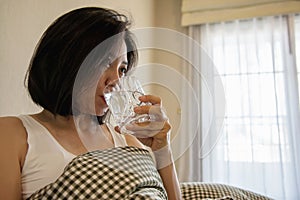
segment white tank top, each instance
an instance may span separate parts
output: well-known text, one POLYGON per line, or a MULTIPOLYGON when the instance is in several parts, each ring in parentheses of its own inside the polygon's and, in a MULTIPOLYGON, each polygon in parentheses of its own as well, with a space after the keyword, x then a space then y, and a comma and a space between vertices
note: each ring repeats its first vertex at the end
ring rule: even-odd
MULTIPOLYGON (((24 163, 22 170, 21 180, 22 186, 22 193, 23 199, 27 198, 33 193, 39 189, 55 181, 62 173, 65 167, 76 155, 73 154, 64 149, 49 132, 43 125, 30 116, 26 115, 17 116, 22 122, 27 132, 27 138, 28 148, 24 163)), ((126 140, 124 136, 115 132, 110 126, 108 126, 112 135, 115 147, 122 146, 127 146, 126 140)))

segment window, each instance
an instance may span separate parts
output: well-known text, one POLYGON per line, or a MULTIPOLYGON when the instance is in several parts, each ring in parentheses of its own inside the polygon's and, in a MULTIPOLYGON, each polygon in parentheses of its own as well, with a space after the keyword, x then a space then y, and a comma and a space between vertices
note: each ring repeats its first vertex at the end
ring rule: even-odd
MULTIPOLYGON (((298 76, 298 80, 300 80, 300 13, 299 15, 295 17, 294 25, 295 29, 295 42, 296 58, 297 72, 298 76)), ((299 93, 298 91, 299 95, 300 95, 300 81, 298 81, 298 85, 299 93)), ((300 100, 300 96, 299 97, 300 100)))
POLYGON ((300 15, 290 16, 265 17, 247 20, 240 20, 215 24, 201 25, 201 42, 211 56, 221 77, 224 86, 226 102, 226 112, 223 127, 222 138, 210 156, 203 160, 204 166, 203 171, 204 181, 222 182, 231 184, 265 194, 277 199, 296 199, 300 197, 299 184, 299 154, 298 147, 300 129, 299 128, 299 111, 300 87, 299 83, 300 77, 300 15), (296 54, 290 54, 291 45, 295 45, 296 54), (292 60, 296 60, 297 65, 292 60))

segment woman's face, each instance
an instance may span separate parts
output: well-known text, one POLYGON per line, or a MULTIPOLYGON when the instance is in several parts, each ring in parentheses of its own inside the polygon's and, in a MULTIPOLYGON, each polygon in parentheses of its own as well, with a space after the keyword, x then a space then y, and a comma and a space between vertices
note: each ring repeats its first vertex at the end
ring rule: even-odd
POLYGON ((95 97, 95 108, 96 114, 97 116, 101 116, 107 111, 108 107, 104 98, 104 96, 103 92, 106 85, 112 81, 117 79, 125 75, 127 71, 128 66, 127 53, 127 48, 125 42, 123 41, 120 49, 117 55, 119 55, 117 58, 110 63, 108 68, 104 71, 99 80, 97 85, 95 97))

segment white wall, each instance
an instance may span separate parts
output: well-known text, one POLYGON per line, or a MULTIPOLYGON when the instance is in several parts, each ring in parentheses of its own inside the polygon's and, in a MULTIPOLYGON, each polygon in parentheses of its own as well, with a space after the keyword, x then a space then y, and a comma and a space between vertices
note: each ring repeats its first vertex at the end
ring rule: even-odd
MULTIPOLYGON (((161 27, 177 31, 184 34, 187 30, 180 25, 181 21, 181 0, 155 0, 155 19, 154 23, 155 27, 161 27)), ((171 91, 170 88, 165 87, 161 86, 154 86, 153 92, 161 97, 164 101, 164 105, 168 113, 172 126, 173 131, 171 136, 174 137, 178 134, 179 127, 182 122, 181 115, 181 111, 180 100, 178 95, 176 91, 171 91)), ((169 51, 155 50, 152 52, 153 56, 153 62, 161 64, 165 66, 169 67, 179 73, 181 73, 184 61, 180 56, 176 55, 169 51)), ((178 85, 175 87, 181 88, 181 80, 178 81, 174 82, 178 85)), ((170 74, 164 74, 165 77, 171 80, 176 77, 170 77, 170 74)), ((157 76, 157 74, 153 73, 152 76, 157 76)))

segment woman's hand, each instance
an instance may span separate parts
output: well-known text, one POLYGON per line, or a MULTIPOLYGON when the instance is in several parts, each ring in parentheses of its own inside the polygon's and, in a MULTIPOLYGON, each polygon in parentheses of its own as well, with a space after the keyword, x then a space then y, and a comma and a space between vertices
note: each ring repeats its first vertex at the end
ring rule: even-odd
POLYGON ((145 145, 151 147, 152 151, 156 151, 168 145, 170 141, 170 134, 171 126, 164 110, 162 106, 162 102, 160 97, 152 95, 144 95, 139 98, 140 101, 146 104, 142 106, 136 107, 134 110, 136 114, 148 114, 151 120, 147 122, 136 123, 126 126, 127 130, 134 132, 134 135, 145 145))
POLYGON ((158 170, 162 179, 164 186, 166 189, 169 199, 181 199, 181 193, 179 184, 175 168, 171 149, 170 144, 170 134, 171 126, 164 110, 162 104, 160 97, 155 96, 151 95, 144 95, 139 98, 141 102, 145 103, 147 105, 139 106, 134 109, 135 113, 140 114, 148 114, 150 119, 151 120, 147 122, 137 123, 126 125, 126 129, 132 132, 134 132, 134 136, 138 138, 144 145, 149 146, 152 150, 154 154, 156 162, 156 167, 158 170))
POLYGON ((126 125, 126 129, 131 132, 133 132, 135 137, 139 139, 143 144, 150 147, 152 151, 156 151, 168 145, 170 141, 170 134, 171 126, 168 119, 162 106, 161 98, 153 95, 144 95, 139 98, 140 101, 144 103, 144 105, 140 106, 134 108, 135 113, 140 115, 145 114, 149 115, 150 120, 145 122, 137 122, 126 125))
POLYGON ((159 171, 160 175, 162 178, 164 186, 166 189, 169 199, 181 199, 181 193, 179 184, 175 168, 171 149, 170 144, 170 133, 171 127, 167 116, 162 106, 161 98, 156 96, 150 95, 140 96, 140 101, 145 103, 146 105, 137 107, 134 109, 135 113, 140 114, 148 114, 150 118, 150 122, 136 123, 126 126, 127 129, 133 132, 136 137, 145 145, 151 147, 155 157, 156 163, 156 167, 159 171))
MULTIPOLYGON (((156 161, 157 169, 163 168, 173 163, 173 158, 171 149, 170 144, 170 133, 171 127, 162 105, 160 97, 152 95, 144 95, 139 98, 144 104, 135 108, 134 109, 135 113, 139 115, 148 115, 149 120, 144 122, 134 122, 126 126, 126 130, 133 134, 140 142, 147 146, 151 148, 154 154, 156 161)), ((115 130, 119 131, 118 128, 115 130)))

